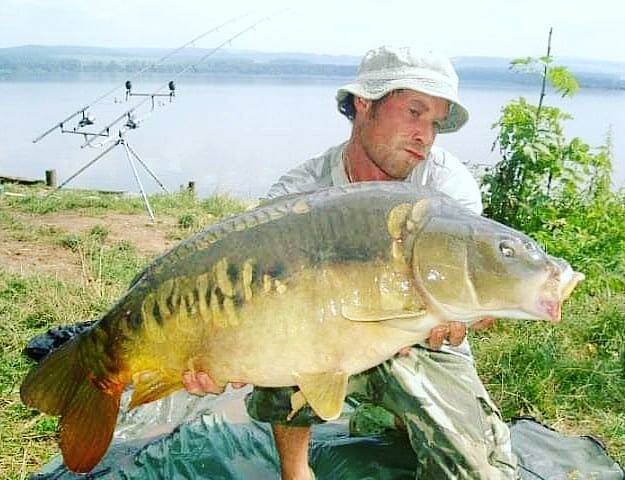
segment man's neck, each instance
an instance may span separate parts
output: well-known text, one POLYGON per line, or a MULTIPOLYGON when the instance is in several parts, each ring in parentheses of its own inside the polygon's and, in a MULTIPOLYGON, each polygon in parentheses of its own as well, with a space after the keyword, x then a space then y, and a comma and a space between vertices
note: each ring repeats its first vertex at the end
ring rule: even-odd
POLYGON ((357 142, 352 137, 345 147, 343 158, 344 166, 346 175, 350 182, 379 181, 395 180, 383 171, 373 162, 364 149, 361 144, 357 142))

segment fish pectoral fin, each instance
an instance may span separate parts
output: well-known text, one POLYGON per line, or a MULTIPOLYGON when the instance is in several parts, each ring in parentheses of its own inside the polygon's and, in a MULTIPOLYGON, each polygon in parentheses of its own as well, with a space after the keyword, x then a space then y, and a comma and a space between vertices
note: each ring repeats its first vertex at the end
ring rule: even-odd
POLYGON ((306 401, 320 418, 327 421, 337 419, 341 413, 346 393, 349 375, 344 372, 339 371, 335 372, 327 372, 316 374, 296 374, 297 383, 306 401))
POLYGON ((132 378, 134 389, 128 409, 132 409, 138 406, 157 400, 166 396, 182 387, 182 378, 179 371, 172 370, 146 370, 134 374, 132 378))
POLYGON ((414 310, 409 310, 399 309, 395 310, 377 309, 379 310, 364 307, 352 306, 343 306, 341 309, 341 313, 343 317, 351 321, 362 322, 373 322, 397 319, 418 317, 423 315, 426 313, 426 309, 414 310))

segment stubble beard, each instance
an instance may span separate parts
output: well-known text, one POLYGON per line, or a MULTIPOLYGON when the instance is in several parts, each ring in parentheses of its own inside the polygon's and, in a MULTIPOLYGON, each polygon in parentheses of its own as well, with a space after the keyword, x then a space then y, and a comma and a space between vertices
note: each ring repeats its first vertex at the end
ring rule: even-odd
MULTIPOLYGON (((410 154, 406 152, 399 146, 391 145, 380 143, 367 142, 364 138, 361 138, 361 144, 365 153, 372 163, 391 180, 404 180, 409 176, 416 166, 419 160, 409 158, 410 154)), ((426 157, 429 152, 429 148, 421 149, 426 157)))
POLYGON ((371 163, 390 180, 395 180, 399 181, 404 180, 409 176, 416 166, 421 160, 411 156, 404 148, 408 148, 418 151, 424 155, 424 159, 426 159, 431 149, 431 145, 415 146, 408 141, 404 142, 399 138, 392 139, 390 144, 386 142, 386 137, 379 140, 367 132, 371 129, 371 122, 377 122, 377 120, 375 112, 370 112, 367 122, 362 123, 354 128, 358 130, 355 132, 362 149, 371 163))

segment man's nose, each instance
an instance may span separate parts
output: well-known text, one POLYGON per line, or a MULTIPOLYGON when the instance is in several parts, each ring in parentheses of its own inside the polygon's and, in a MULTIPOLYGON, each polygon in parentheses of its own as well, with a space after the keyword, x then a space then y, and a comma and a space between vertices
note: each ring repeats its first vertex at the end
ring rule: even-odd
POLYGON ((433 144, 435 137, 435 130, 433 125, 429 122, 420 122, 420 124, 416 126, 412 136, 412 140, 423 145, 430 146, 433 144))

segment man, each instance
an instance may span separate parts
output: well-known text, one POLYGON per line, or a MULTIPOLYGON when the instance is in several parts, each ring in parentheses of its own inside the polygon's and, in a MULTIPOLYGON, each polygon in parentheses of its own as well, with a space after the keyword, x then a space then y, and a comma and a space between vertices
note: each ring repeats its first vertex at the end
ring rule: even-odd
MULTIPOLYGON (((455 157, 433 145, 437 134, 456 131, 468 121, 468 112, 458 99, 458 77, 448 59, 431 55, 417 56, 407 48, 381 47, 368 52, 362 61, 356 80, 337 91, 338 110, 353 122, 350 140, 312 159, 283 176, 269 191, 268 198, 330 186, 365 181, 402 180, 441 191, 479 214, 482 208, 478 185, 469 172, 455 157)), ((462 324, 451 323, 432 330, 427 344, 406 349, 393 359, 350 380, 349 392, 362 394, 370 401, 393 412, 405 426, 419 463, 417 478, 440 479, 515 479, 516 461, 511 451, 509 432, 498 411, 478 378, 462 324)), ((314 477, 308 466, 308 446, 311 425, 319 422, 310 408, 303 409, 289 423, 285 420, 291 408, 289 401, 295 387, 282 389, 257 388, 247 397, 246 404, 250 415, 260 421, 271 422, 281 462, 282 478, 303 480, 314 477)), ((192 393, 218 392, 207 374, 187 372, 184 377, 185 386, 192 393)), ((490 318, 478 323, 477 328, 489 327, 494 321, 490 318)))

